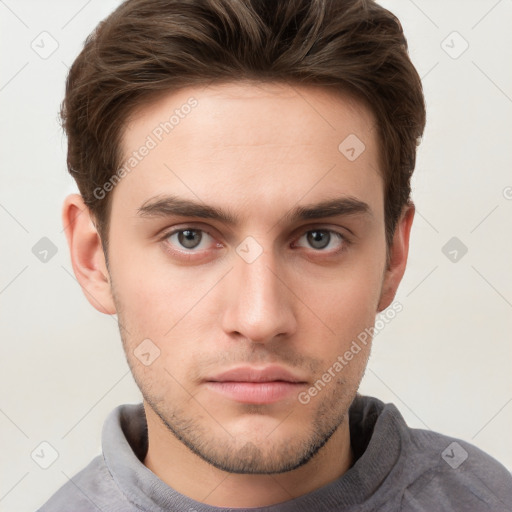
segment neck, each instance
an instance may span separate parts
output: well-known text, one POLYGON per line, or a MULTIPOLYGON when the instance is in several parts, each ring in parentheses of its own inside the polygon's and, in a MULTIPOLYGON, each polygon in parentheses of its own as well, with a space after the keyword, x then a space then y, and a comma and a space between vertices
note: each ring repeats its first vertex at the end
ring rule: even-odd
POLYGON ((307 463, 295 470, 284 473, 268 475, 254 475, 229 473, 216 468, 192 452, 167 429, 149 406, 144 402, 148 427, 148 451, 143 463, 165 483, 178 492, 195 500, 211 506, 237 508, 263 507, 290 500, 313 491, 336 480, 350 468, 353 462, 353 456, 350 444, 350 436, 348 416, 318 453, 307 463))

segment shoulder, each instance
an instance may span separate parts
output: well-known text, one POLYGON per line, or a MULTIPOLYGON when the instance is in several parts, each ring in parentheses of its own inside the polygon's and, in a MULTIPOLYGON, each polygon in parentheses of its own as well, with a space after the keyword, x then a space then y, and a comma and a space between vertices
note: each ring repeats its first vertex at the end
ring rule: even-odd
POLYGON ((408 428, 405 470, 412 476, 403 492, 401 509, 405 511, 450 510, 478 512, 482 511, 503 512, 512 510, 512 475, 502 464, 488 454, 470 443, 427 430, 408 428))
POLYGON ((123 510, 127 512, 135 510, 119 490, 106 466, 102 454, 92 460, 88 465, 59 488, 37 512, 98 512, 98 510, 120 510, 119 505, 124 506, 123 510))

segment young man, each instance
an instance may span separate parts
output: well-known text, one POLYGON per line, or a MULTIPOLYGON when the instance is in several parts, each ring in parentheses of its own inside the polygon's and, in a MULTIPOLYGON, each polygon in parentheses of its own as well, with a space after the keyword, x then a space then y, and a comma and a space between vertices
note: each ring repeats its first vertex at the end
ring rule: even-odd
POLYGON ((82 193, 66 198, 63 215, 74 271, 90 303, 104 314, 117 314, 127 360, 144 399, 142 404, 119 406, 105 422, 102 453, 44 504, 40 511, 197 511, 236 510, 295 511, 427 511, 442 510, 511 511, 512 478, 502 465, 472 445, 429 431, 409 429, 396 407, 356 393, 367 363, 376 314, 390 308, 406 266, 414 206, 409 196, 416 149, 426 119, 420 79, 409 59, 400 23, 391 13, 372 2, 353 0, 215 0, 169 1, 132 0, 123 4, 94 31, 70 71, 62 114, 69 141, 68 166, 82 193))

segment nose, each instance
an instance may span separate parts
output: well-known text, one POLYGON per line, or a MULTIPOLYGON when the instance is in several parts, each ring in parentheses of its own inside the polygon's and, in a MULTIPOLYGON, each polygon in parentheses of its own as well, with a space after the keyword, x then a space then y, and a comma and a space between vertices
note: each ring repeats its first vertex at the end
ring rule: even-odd
POLYGON ((297 321, 295 313, 295 305, 296 296, 286 283, 286 277, 276 264, 275 258, 271 253, 263 252, 256 260, 249 263, 236 255, 233 271, 229 275, 229 286, 225 298, 225 309, 223 315, 223 330, 230 335, 237 335, 255 343, 267 343, 279 336, 286 337, 294 333, 297 326, 297 321))

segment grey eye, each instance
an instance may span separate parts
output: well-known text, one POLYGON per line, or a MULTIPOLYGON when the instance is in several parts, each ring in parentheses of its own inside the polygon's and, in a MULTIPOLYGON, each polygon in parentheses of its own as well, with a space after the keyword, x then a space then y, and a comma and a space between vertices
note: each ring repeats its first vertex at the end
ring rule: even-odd
POLYGON ((345 244, 345 240, 344 236, 337 232, 329 229, 311 229, 313 230, 306 231, 300 238, 297 245, 308 248, 312 248, 318 251, 326 252, 333 249, 340 248, 345 244))
POLYGON ((184 248, 191 249, 195 249, 200 243, 202 239, 202 232, 199 230, 186 229, 177 232, 178 237, 178 241, 184 248))
POLYGON ((307 232, 307 241, 313 248, 318 249, 322 249, 326 247, 329 243, 331 239, 331 232, 324 230, 316 230, 307 232))

